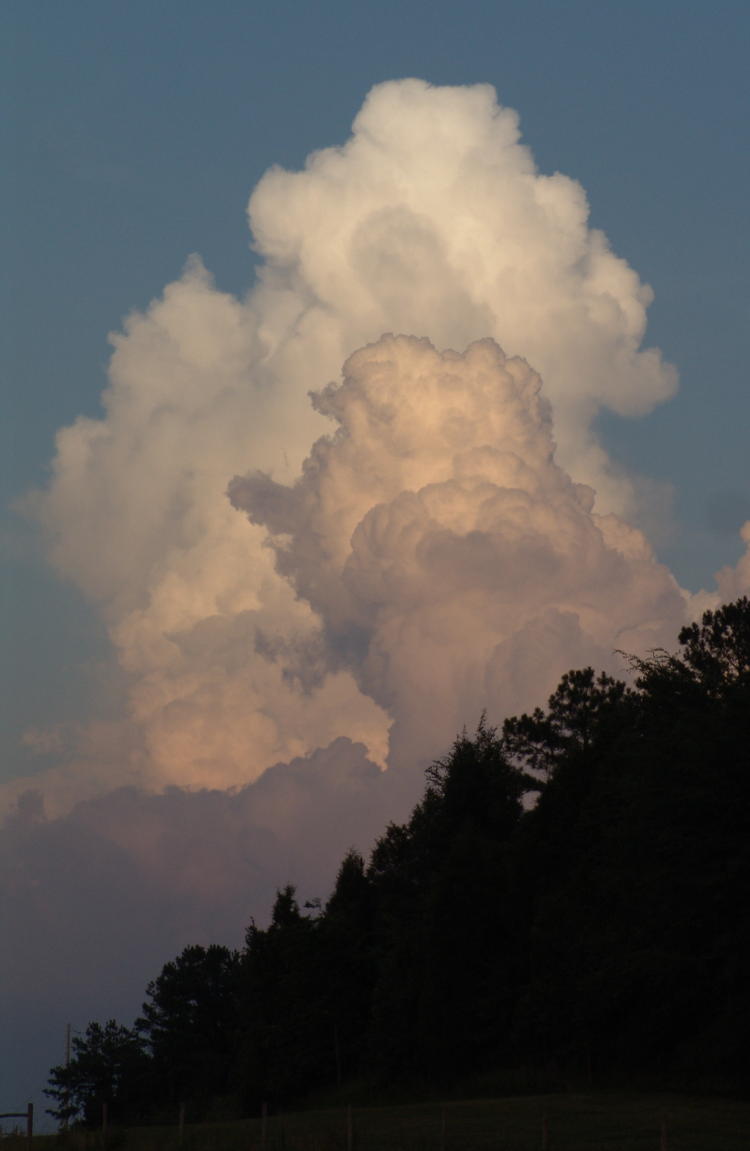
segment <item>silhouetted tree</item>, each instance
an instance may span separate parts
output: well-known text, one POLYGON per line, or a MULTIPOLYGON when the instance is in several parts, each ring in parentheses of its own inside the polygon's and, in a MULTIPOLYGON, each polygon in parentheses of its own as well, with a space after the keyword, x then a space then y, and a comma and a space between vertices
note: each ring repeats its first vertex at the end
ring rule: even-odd
POLYGON ((317 917, 301 914, 293 886, 287 886, 278 892, 268 930, 262 930, 252 923, 247 931, 242 966, 244 1028, 241 1065, 242 1093, 247 1107, 263 1100, 279 1104, 303 1093, 324 1080, 332 1081, 334 1077, 334 1050, 326 1024, 325 984, 321 969, 321 950, 317 929, 317 917))
POLYGON ((549 699, 546 711, 536 708, 532 714, 508 718, 503 725, 502 749, 511 762, 548 779, 562 760, 569 761, 573 755, 586 755, 596 743, 600 745, 607 732, 621 727, 624 719, 624 706, 634 698, 624 683, 602 673, 597 676, 592 667, 564 673, 558 687, 549 699))
POLYGON ((638 676, 635 691, 607 692, 606 706, 586 741, 559 739, 559 724, 550 713, 537 713, 532 724, 510 721, 510 737, 538 738, 540 756, 553 764, 551 781, 526 819, 519 841, 518 888, 524 888, 532 918, 528 927, 530 980, 517 1008, 518 1033, 534 1037, 535 1053, 582 1066, 589 1059, 595 1071, 636 1070, 641 1074, 671 1073, 699 1074, 706 1063, 728 1076, 747 1063, 740 1038, 748 1022, 748 995, 738 970, 749 960, 747 897, 750 880, 750 792, 748 788, 750 713, 747 655, 750 645, 750 611, 746 600, 704 615, 702 623, 682 629, 679 654, 660 652, 633 662, 638 676), (549 750, 544 747, 544 730, 551 732, 549 750))
POLYGON ((235 1090, 252 1109, 261 1101, 285 1105, 312 1089, 364 1074, 405 1085, 445 1087, 476 1069, 515 1064, 606 1078, 636 1073, 641 1080, 699 1082, 711 1068, 711 1086, 739 1086, 750 1069, 747 1040, 750 1017, 750 600, 744 598, 705 614, 679 633, 679 650, 632 659, 633 687, 588 668, 567 672, 545 707, 505 721, 501 735, 483 719, 472 737, 463 731, 447 754, 428 768, 424 795, 404 824, 391 824, 374 846, 368 866, 353 849, 344 857, 329 902, 301 911, 291 885, 278 891, 268 928, 250 925, 241 957, 220 947, 188 948, 149 985, 138 1034, 114 1023, 91 1024, 69 1068, 53 1068, 48 1089, 58 1117, 97 1122, 105 1098, 114 1117, 134 1115, 156 1097, 172 1103, 188 1095, 199 1102, 235 1090), (539 799, 524 810, 524 796, 536 790, 539 799))
POLYGON ((183 1100, 199 1106, 208 1099, 230 1092, 234 1084, 234 1070, 239 1040, 239 955, 223 946, 188 946, 175 960, 166 964, 157 978, 148 984, 142 1017, 135 1024, 146 1040, 153 1058, 154 1076, 158 1098, 164 1105, 173 1106, 183 1100))
POLYGON ((374 945, 374 893, 361 855, 352 849, 345 856, 338 873, 333 893, 327 903, 319 924, 319 934, 321 950, 320 969, 325 991, 326 1018, 324 1023, 323 1048, 327 1041, 333 1054, 335 1079, 337 1083, 357 1073, 363 1064, 365 1038, 370 1024, 372 995, 376 972, 374 945))
POLYGON ((374 996, 373 1058, 380 1072, 391 1078, 404 1075, 442 1085, 502 1051, 506 1042, 515 966, 516 932, 509 916, 508 844, 522 814, 522 794, 537 783, 507 761, 498 733, 482 718, 474 736, 459 735, 450 754, 428 768, 426 794, 406 826, 391 826, 373 851, 370 873, 377 899, 379 976, 374 996))
POLYGON ((136 1031, 110 1020, 103 1025, 93 1022, 88 1025, 84 1036, 74 1036, 72 1042, 72 1058, 67 1066, 60 1065, 52 1068, 46 1093, 57 1104, 47 1112, 63 1123, 80 1123, 86 1126, 98 1126, 102 1119, 102 1104, 107 1104, 111 1122, 132 1122, 141 1117, 147 1107, 150 1070, 151 1065, 143 1041, 136 1031))

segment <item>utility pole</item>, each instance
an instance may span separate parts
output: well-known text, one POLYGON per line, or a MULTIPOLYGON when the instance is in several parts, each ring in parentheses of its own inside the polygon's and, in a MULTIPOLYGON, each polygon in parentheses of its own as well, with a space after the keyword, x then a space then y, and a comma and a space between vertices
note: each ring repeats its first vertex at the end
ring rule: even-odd
MULTIPOLYGON (((71 1054, 71 1034, 72 1030, 71 1023, 67 1023, 65 1033, 65 1044, 64 1065, 66 1069, 69 1067, 71 1054)), ((68 1118, 62 1120, 62 1129, 67 1131, 69 1123, 68 1118)), ((69 1094, 67 1094, 64 1102, 69 1103, 69 1094)))

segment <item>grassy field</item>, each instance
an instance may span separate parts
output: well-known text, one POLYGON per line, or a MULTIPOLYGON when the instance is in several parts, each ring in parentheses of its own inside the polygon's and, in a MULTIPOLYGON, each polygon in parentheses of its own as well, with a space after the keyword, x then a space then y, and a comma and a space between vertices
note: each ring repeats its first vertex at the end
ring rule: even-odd
MULTIPOLYGON (((354 1109, 352 1113, 354 1151, 543 1151, 673 1151, 747 1151, 750 1147, 750 1102, 712 1098, 599 1093, 542 1095, 500 1099, 423 1104, 354 1109)), ((268 1118, 265 1151, 347 1151, 347 1112, 341 1109, 299 1112, 268 1118)), ((260 1151, 262 1144, 261 1120, 247 1120, 233 1123, 186 1126, 181 1151, 260 1151)), ((180 1146, 177 1127, 156 1127, 109 1131, 106 1143, 107 1151, 177 1151, 180 1146)), ((70 1132, 64 1141, 56 1136, 36 1136, 33 1142, 35 1151, 64 1146, 71 1151, 102 1151, 102 1133, 70 1132)), ((26 1147, 25 1138, 3 1138, 2 1151, 16 1151, 26 1147)))

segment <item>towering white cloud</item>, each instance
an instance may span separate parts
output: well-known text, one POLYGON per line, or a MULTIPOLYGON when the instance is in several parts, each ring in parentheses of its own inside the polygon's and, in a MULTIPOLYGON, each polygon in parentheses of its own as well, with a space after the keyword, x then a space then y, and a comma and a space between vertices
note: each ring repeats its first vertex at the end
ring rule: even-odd
POLYGON ((305 371, 313 349, 332 372, 349 352, 388 330, 429 336, 439 347, 461 347, 490 335, 511 354, 523 354, 541 373, 554 408, 562 462, 611 501, 628 499, 591 436, 590 422, 602 406, 624 415, 642 415, 674 392, 677 376, 654 349, 641 350, 651 292, 628 265, 612 253, 602 232, 588 228, 588 206, 582 186, 564 176, 538 174, 530 150, 520 143, 517 113, 498 106, 492 87, 434 88, 416 79, 377 86, 354 121, 352 139, 343 147, 312 154, 303 173, 272 170, 261 181, 250 202, 250 224, 268 267, 258 299, 264 312, 263 330, 284 379, 305 371))
POLYGON ((439 754, 464 722, 477 720, 482 710, 508 714, 543 701, 571 663, 613 667, 617 647, 642 654, 652 647, 669 644, 684 619, 685 599, 667 569, 656 562, 644 537, 615 516, 593 514, 594 491, 573 481, 555 461, 550 408, 541 393, 541 380, 522 358, 507 358, 492 340, 475 343, 464 354, 438 353, 426 339, 390 336, 353 354, 344 368, 344 381, 313 396, 314 406, 339 424, 335 434, 317 441, 296 483, 286 487, 260 472, 232 482, 233 502, 269 530, 279 569, 323 621, 330 668, 351 667, 361 688, 395 719, 392 766, 418 763, 439 754))
MULTIPOLYGON (((382 84, 371 91, 344 146, 312 154, 303 172, 269 171, 256 188, 248 207, 254 242, 263 262, 256 285, 243 302, 217 290, 197 260, 145 313, 131 315, 114 345, 103 419, 81 419, 59 433, 51 484, 34 502, 57 568, 100 604, 121 664, 131 676, 129 756, 121 756, 120 777, 157 787, 170 782, 224 786, 243 782, 276 760, 308 752, 341 734, 361 739, 382 762, 389 718, 354 682, 370 688, 353 661, 342 658, 334 674, 315 614, 274 571, 261 528, 253 528, 229 506, 224 493, 229 475, 259 468, 290 481, 325 423, 308 405, 305 394, 335 378, 350 352, 392 330, 430 337, 436 347, 464 349, 471 341, 491 336, 511 355, 523 355, 541 374, 553 408, 559 459, 576 481, 594 485, 600 510, 626 508, 632 501, 630 484, 613 473, 590 428, 602 406, 629 416, 646 412, 674 391, 675 375, 654 350, 641 350, 650 291, 587 222, 587 202, 581 186, 562 175, 539 175, 529 150, 519 143, 517 115, 498 105, 492 87, 434 88, 418 80, 382 84)), ((374 696, 391 708, 386 692, 374 696)))
POLYGON ((376 755, 383 753, 383 723, 378 711, 345 676, 329 678, 323 690, 314 678, 301 683, 295 673, 296 651, 304 650, 309 673, 316 628, 310 612, 275 575, 261 539, 231 508, 225 494, 228 477, 251 458, 270 464, 273 441, 263 422, 262 388, 253 386, 259 354, 252 311, 214 288, 200 263, 192 261, 181 282, 170 286, 146 315, 130 317, 123 336, 116 336, 103 420, 82 419, 60 432, 50 490, 35 497, 37 513, 50 534, 54 563, 102 607, 122 666, 132 677, 130 716, 143 738, 112 782, 230 786, 251 778, 272 762, 311 750, 342 734, 366 738, 376 755))
MULTIPOLYGON (((439 88, 411 80, 377 86, 368 96, 345 146, 314 153, 302 172, 269 171, 252 195, 248 212, 261 272, 243 301, 218 291, 198 260, 115 337, 102 418, 81 419, 59 432, 50 485, 30 500, 57 570, 89 596, 106 621, 130 694, 120 721, 87 725, 69 762, 2 790, 7 804, 30 784, 44 792, 50 820, 27 795, 0 835, 0 896, 17 931, 1 979, 13 1053, 34 1026, 46 1045, 38 1077, 60 1056, 49 1047, 51 1021, 135 1014, 145 979, 184 944, 229 936, 269 908, 276 884, 307 881, 305 893, 325 895, 337 861, 352 842, 364 849, 389 818, 402 817, 421 786, 411 769, 447 746, 459 727, 542 702, 562 670, 577 665, 611 666, 615 646, 637 652, 672 640, 686 609, 685 596, 622 514, 632 510, 634 485, 613 470, 591 429, 600 409, 640 416, 673 393, 677 377, 656 351, 642 348, 650 291, 588 224, 585 193, 572 179, 538 174, 513 111, 499 107, 491 87, 439 88)), ((720 575, 719 592, 728 598, 750 590, 748 557, 720 575)), ((58 734, 35 729, 27 742, 49 752, 59 744, 58 734)), ((713 605, 705 596, 686 610, 713 605)))

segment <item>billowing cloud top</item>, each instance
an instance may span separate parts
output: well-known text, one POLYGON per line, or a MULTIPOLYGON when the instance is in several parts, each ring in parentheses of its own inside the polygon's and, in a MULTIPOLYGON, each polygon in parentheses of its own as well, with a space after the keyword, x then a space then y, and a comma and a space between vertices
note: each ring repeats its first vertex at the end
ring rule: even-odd
MULTIPOLYGON (((340 735, 363 740, 377 761, 384 760, 389 716, 364 691, 363 674, 342 658, 337 673, 320 653, 320 620, 276 572, 260 526, 250 527, 224 496, 228 477, 254 468, 291 480, 324 426, 321 404, 313 412, 305 395, 335 379, 351 350, 373 342, 385 331, 409 332, 460 351, 477 339, 492 337, 511 355, 523 355, 541 374, 554 411, 558 458, 575 479, 596 489, 598 510, 628 507, 632 493, 627 479, 616 477, 591 432, 592 419, 603 405, 626 414, 644 413, 673 392, 676 375, 653 350, 641 350, 650 291, 587 223, 587 202, 581 186, 564 176, 538 174, 529 149, 519 143, 517 115, 498 105, 492 87, 435 88, 414 79, 374 87, 357 117, 346 145, 312 154, 303 172, 268 171, 250 198, 250 224, 262 262, 257 284, 243 302, 217 290, 197 259, 144 314, 133 314, 116 337, 103 419, 81 419, 59 433, 51 485, 34 500, 56 567, 99 604, 131 686, 128 738, 118 729, 106 771, 129 783, 227 786, 242 783, 272 762, 308 752, 340 735)), ((379 482, 414 490, 429 482, 424 453, 414 477, 404 459, 389 478, 358 474, 362 510, 381 498, 379 482)), ((102 782, 84 767, 77 787, 99 791, 102 782)), ((475 418, 453 397, 455 427, 475 418)), ((394 399, 407 412, 415 401, 403 393, 394 399)), ((406 415, 387 430, 401 436, 406 415)))
POLYGON ((266 257, 264 312, 276 321, 263 328, 272 354, 278 352, 292 375, 309 360, 310 350, 333 353, 339 363, 351 350, 389 330, 428 335, 438 346, 460 348, 489 335, 509 353, 524 355, 541 373, 555 412, 562 462, 611 501, 624 500, 590 434, 590 421, 602 405, 624 415, 644 414, 673 393, 677 376, 654 349, 641 350, 651 293, 625 261, 612 254, 603 232, 588 228, 588 205, 582 186, 565 176, 538 174, 530 150, 519 142, 518 114, 498 105, 493 87, 435 88, 417 79, 374 87, 354 123, 352 138, 344 147, 313 153, 303 172, 270 171, 261 182, 250 200, 250 220, 259 251, 266 257))
POLYGON ((683 617, 684 600, 670 572, 655 561, 643 536, 613 515, 593 515, 594 491, 573 481, 555 461, 550 412, 537 374, 520 358, 508 359, 491 339, 472 344, 465 354, 438 353, 426 339, 388 336, 354 354, 344 367, 344 381, 313 396, 315 407, 338 423, 338 431, 316 442, 298 480, 289 488, 258 472, 231 483, 231 500, 269 530, 279 571, 322 620, 330 669, 351 668, 361 688, 395 719, 391 765, 419 764, 440 752, 464 722, 477 720, 481 710, 508 714, 544 698, 571 663, 612 667, 615 647, 641 652, 670 640, 683 617))
MULTIPOLYGON (((130 693, 120 722, 87 725, 72 756, 52 770, 3 788, 5 806, 32 784, 45 798, 22 800, 0 838, 4 898, 18 930, 0 980, 22 1036, 77 1018, 136 1012, 144 980, 185 943, 235 937, 250 915, 267 912, 275 885, 304 877, 324 896, 337 860, 352 843, 364 849, 388 818, 400 818, 420 789, 419 768, 486 708, 491 722, 543 701, 562 671, 586 663, 612 668, 614 647, 637 652, 673 640, 687 601, 640 533, 621 518, 633 505, 633 483, 614 471, 591 430, 599 410, 642 415, 673 393, 677 376, 654 349, 642 349, 650 291, 589 223, 584 190, 564 175, 542 176, 519 139, 516 113, 498 106, 492 87, 438 88, 408 79, 372 89, 344 146, 313 153, 302 172, 268 171, 249 200, 250 223, 261 264, 257 283, 243 301, 217 290, 198 259, 142 313, 133 314, 115 337, 102 419, 80 419, 59 432, 50 485, 29 500, 58 571, 90 596, 105 620, 130 693), (102 908, 93 941, 90 907, 102 908)), ((732 598, 750 589, 749 557, 719 575, 719 593, 732 598)), ((60 745, 59 732, 28 732, 27 744, 49 752, 60 745)), ((56 1047, 43 1055, 39 1075, 60 1055, 56 1047)))

